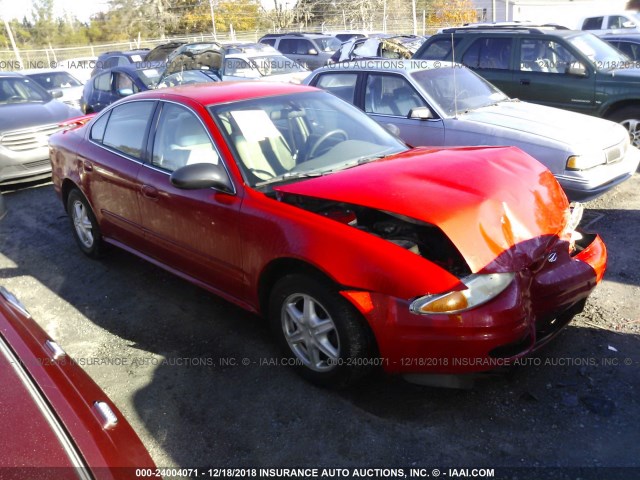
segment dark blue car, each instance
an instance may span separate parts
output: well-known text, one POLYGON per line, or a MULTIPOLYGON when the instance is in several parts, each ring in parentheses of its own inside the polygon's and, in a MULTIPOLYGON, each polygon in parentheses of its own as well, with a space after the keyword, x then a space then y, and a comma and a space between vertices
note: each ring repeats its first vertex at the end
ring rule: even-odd
POLYGON ((599 37, 604 40, 628 56, 631 60, 640 60, 640 33, 626 33, 622 34, 604 34, 599 37))
POLYGON ((137 92, 154 88, 164 67, 163 62, 140 62, 142 63, 119 66, 102 71, 93 77, 85 84, 81 104, 82 112, 89 113, 98 112, 115 101, 137 92))

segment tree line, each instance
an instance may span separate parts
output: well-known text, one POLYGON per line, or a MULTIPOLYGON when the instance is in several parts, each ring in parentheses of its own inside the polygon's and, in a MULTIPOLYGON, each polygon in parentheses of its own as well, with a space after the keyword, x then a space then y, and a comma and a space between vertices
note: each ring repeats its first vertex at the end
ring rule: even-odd
MULTIPOLYGON (((411 22, 416 18, 420 23, 423 19, 429 24, 458 24, 478 20, 470 0, 269 0, 273 8, 265 8, 259 0, 110 0, 106 11, 94 15, 85 23, 72 16, 62 18, 54 16, 54 0, 34 0, 32 14, 20 20, 11 20, 9 24, 18 48, 41 48, 84 45, 133 40, 139 37, 153 39, 184 35, 216 32, 220 34, 228 33, 232 29, 237 32, 260 31, 281 31, 317 28, 378 29, 386 22, 392 23, 400 21, 411 22)), ((9 49, 11 44, 5 28, 0 30, 0 49, 9 49)))

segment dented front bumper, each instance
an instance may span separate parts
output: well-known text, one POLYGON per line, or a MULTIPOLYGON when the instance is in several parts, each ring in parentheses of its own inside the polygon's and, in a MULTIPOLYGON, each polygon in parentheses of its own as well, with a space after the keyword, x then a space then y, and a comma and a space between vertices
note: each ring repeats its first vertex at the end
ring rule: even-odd
POLYGON ((491 301, 477 308, 454 315, 419 315, 409 312, 410 301, 373 293, 366 294, 367 301, 353 292, 343 292, 366 317, 376 337, 380 355, 378 362, 386 371, 396 373, 444 373, 457 374, 484 371, 511 364, 515 360, 530 353, 553 338, 582 309, 589 294, 602 278, 606 267, 607 254, 605 245, 597 235, 584 235, 580 252, 571 257, 568 251, 558 253, 553 260, 547 258, 542 264, 518 271, 511 285, 491 301))

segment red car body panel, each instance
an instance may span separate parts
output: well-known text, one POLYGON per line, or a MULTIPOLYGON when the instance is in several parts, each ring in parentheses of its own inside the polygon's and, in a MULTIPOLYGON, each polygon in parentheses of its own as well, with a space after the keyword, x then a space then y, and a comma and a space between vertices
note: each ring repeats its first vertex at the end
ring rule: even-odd
MULTIPOLYGON (((54 359, 45 345, 49 337, 34 321, 18 312, 0 294, 0 333, 3 341, 17 358, 57 420, 61 424, 65 434, 87 470, 97 479, 115 479, 136 478, 135 468, 155 468, 153 461, 132 428, 117 408, 83 370, 66 355, 54 359), (105 402, 115 414, 118 420, 115 425, 104 428, 102 419, 93 406, 96 401, 105 402)), ((0 466, 17 467, 8 471, 25 478, 78 478, 77 473, 72 469, 48 470, 52 468, 73 466, 59 439, 53 432, 52 428, 36 405, 32 396, 8 364, 4 356, 0 355, 0 371, 3 381, 0 436, 0 447, 2 451, 0 466)))
POLYGON ((606 248, 597 236, 586 238, 579 253, 570 256, 569 233, 564 232, 569 212, 567 199, 551 173, 521 150, 507 147, 444 149, 416 149, 356 167, 275 187, 275 197, 246 186, 232 152, 205 107, 215 103, 318 90, 282 84, 223 83, 145 92, 125 100, 155 99, 181 103, 196 112, 208 129, 228 169, 236 194, 211 190, 180 190, 150 167, 135 162, 113 169, 109 154, 86 139, 91 124, 53 137, 50 142, 54 187, 62 198, 70 185, 80 188, 92 206, 106 239, 252 311, 265 314, 262 289, 274 265, 294 261, 320 271, 336 283, 344 296, 361 311, 373 331, 385 370, 393 372, 466 372, 494 368, 481 362, 518 358, 545 343, 581 308, 586 297, 602 277, 606 264, 606 248), (286 202, 292 196, 354 205, 408 217, 438 227, 453 242, 473 273, 515 272, 513 284, 488 303, 456 315, 416 315, 408 307, 415 297, 465 288, 458 277, 437 264, 381 237, 286 202), (133 208, 136 191, 138 213, 122 220, 105 209, 133 208), (109 183, 123 186, 124 195, 108 194, 109 183), (482 359, 478 364, 452 364, 461 359, 482 359), (552 252, 557 262, 546 261, 552 252))
POLYGON ((441 228, 459 249, 473 272, 490 271, 512 271, 521 267, 525 257, 518 261, 519 248, 502 261, 496 258, 525 241, 529 241, 524 257, 539 256, 538 248, 532 244, 531 239, 545 239, 539 246, 544 250, 549 239, 561 232, 565 223, 564 213, 568 207, 568 201, 552 175, 543 165, 525 158, 526 154, 513 147, 434 149, 416 148, 411 152, 321 177, 276 188, 278 191, 344 202, 397 213, 435 225, 441 228))

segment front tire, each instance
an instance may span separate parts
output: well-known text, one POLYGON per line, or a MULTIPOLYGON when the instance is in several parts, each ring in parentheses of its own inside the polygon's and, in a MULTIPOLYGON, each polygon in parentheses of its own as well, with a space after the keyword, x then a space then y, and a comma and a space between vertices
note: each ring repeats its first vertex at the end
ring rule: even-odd
POLYGON ((611 120, 622 125, 629 132, 631 144, 636 147, 640 148, 640 107, 635 107, 631 106, 622 108, 614 112, 609 118, 611 120))
POLYGON ((80 249, 88 256, 95 259, 101 257, 104 252, 104 244, 97 220, 87 200, 79 190, 75 189, 69 193, 67 201, 67 210, 71 223, 73 235, 80 249))
POLYGON ((293 274, 284 277, 277 282, 270 295, 269 316, 272 330, 286 356, 294 361, 296 370, 305 378, 315 384, 336 388, 343 388, 353 385, 369 374, 373 369, 373 353, 375 352, 373 335, 361 314, 328 282, 308 275, 293 274))

